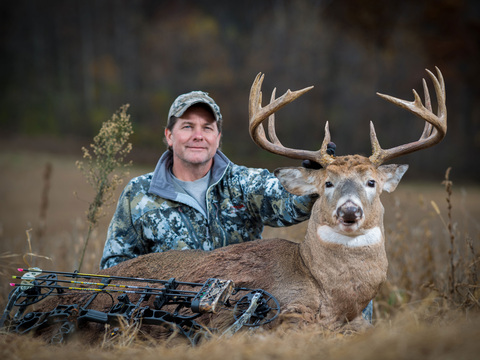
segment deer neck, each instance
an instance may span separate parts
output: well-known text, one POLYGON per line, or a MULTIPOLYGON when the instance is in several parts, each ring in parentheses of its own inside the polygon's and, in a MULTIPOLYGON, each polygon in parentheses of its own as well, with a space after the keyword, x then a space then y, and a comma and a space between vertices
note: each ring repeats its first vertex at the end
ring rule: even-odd
POLYGON ((387 262, 384 244, 384 231, 382 222, 373 225, 372 227, 352 236, 336 232, 334 228, 326 224, 311 218, 309 222, 305 239, 300 245, 300 253, 304 263, 309 269, 315 279, 322 284, 329 283, 331 278, 339 281, 353 281, 357 278, 361 279, 363 276, 362 272, 370 272, 374 269, 379 282, 383 281, 386 275, 387 266, 387 262), (342 280, 338 277, 344 277, 342 280))

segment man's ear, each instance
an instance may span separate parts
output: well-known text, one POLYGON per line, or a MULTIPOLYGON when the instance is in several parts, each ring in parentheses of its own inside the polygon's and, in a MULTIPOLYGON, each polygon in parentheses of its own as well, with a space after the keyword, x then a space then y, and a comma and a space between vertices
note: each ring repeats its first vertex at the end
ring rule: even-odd
POLYGON ((171 138, 172 134, 172 131, 167 128, 165 128, 164 135, 165 135, 165 139, 167 143, 168 146, 172 146, 172 142, 171 138))
POLYGON ((383 186, 383 190, 389 192, 393 192, 396 188, 401 179, 408 169, 408 165, 402 165, 390 164, 388 165, 382 165, 377 168, 383 175, 385 179, 384 185, 383 186))
POLYGON ((318 170, 308 169, 301 167, 290 167, 286 168, 280 168, 275 170, 274 173, 286 190, 295 195, 301 196, 305 195, 318 194, 317 186, 320 173, 324 171, 323 169, 318 170))

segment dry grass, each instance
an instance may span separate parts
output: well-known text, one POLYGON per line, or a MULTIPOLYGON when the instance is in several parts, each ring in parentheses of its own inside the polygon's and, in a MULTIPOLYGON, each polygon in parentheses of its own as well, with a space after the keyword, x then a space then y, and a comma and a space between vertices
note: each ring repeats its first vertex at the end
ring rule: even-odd
POLYGON ((141 342, 125 345, 121 343, 106 348, 96 347, 87 347, 74 342, 63 346, 48 346, 38 340, 24 336, 0 335, 0 357, 7 359, 11 358, 24 359, 50 359, 54 356, 65 357, 71 360, 80 359, 114 359, 118 360, 140 358, 144 360, 155 359, 209 359, 213 360, 236 359, 398 359, 478 359, 480 348, 479 340, 480 330, 478 317, 460 318, 447 324, 439 323, 427 323, 416 320, 416 312, 410 311, 400 314, 392 321, 380 323, 372 330, 364 334, 349 336, 326 334, 320 329, 313 327, 297 330, 279 330, 271 332, 243 333, 229 339, 214 339, 194 348, 186 345, 170 346, 141 342))
MULTIPOLYGON (((309 358, 349 359, 377 358, 388 359, 424 359, 477 358, 480 350, 480 291, 479 287, 480 187, 449 184, 454 176, 454 169, 444 185, 441 178, 438 183, 426 184, 401 183, 395 193, 383 195, 388 258, 390 262, 388 280, 375 300, 375 328, 365 334, 349 336, 325 333, 322 329, 311 327, 300 329, 279 329, 273 332, 260 331, 238 335, 230 339, 214 339, 195 348, 184 345, 158 344, 151 342, 132 343, 128 337, 93 349, 74 342, 60 347, 51 347, 29 337, 4 334, 0 336, 1 358, 40 359, 63 355, 69 358, 122 359, 137 357, 144 359, 157 358, 187 359, 192 358, 272 359, 309 358)), ((77 266, 86 228, 85 213, 93 192, 75 167, 74 158, 16 151, 0 153, 0 168, 2 172, 0 194, 3 204, 0 210, 0 306, 4 306, 9 290, 10 277, 17 266, 31 265, 62 271, 73 271, 77 266), (49 176, 45 175, 48 162, 51 166, 49 176), (31 228, 29 245, 26 231, 31 228)), ((109 220, 114 209, 108 208, 91 238, 84 263, 84 272, 97 271, 109 220)), ((279 229, 266 229, 265 237, 283 237, 300 241, 306 229, 303 225, 279 229)), ((134 167, 129 175, 133 176, 152 170, 134 167)))

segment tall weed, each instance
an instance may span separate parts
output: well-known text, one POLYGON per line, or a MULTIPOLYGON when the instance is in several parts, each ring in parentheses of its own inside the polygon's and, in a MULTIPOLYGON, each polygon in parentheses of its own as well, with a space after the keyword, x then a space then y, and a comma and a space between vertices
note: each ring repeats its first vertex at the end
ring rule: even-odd
POLYGON ((122 184, 125 174, 125 168, 132 165, 131 162, 124 163, 126 157, 132 149, 132 144, 128 142, 130 136, 133 132, 130 116, 127 112, 129 105, 123 105, 108 121, 104 122, 99 132, 94 138, 94 142, 90 145, 91 151, 83 146, 83 161, 78 161, 77 166, 83 173, 87 181, 95 190, 95 196, 88 209, 87 214, 88 228, 78 267, 79 272, 82 267, 87 246, 92 232, 97 225, 99 217, 102 215, 102 208, 111 202, 115 189, 122 184))

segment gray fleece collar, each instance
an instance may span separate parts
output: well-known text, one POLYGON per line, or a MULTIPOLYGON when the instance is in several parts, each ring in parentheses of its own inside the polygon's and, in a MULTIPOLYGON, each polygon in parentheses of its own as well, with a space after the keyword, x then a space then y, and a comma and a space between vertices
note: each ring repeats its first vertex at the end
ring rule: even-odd
MULTIPOLYGON (((173 154, 169 151, 165 151, 159 160, 154 171, 149 190, 150 193, 154 194, 166 199, 171 200, 178 201, 179 194, 175 189, 170 169, 173 163, 173 154)), ((217 150, 214 159, 213 166, 211 170, 212 174, 209 186, 218 182, 223 176, 231 162, 220 150, 217 150)))

